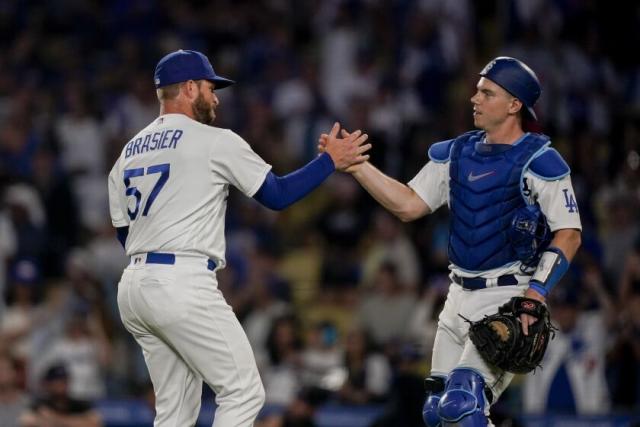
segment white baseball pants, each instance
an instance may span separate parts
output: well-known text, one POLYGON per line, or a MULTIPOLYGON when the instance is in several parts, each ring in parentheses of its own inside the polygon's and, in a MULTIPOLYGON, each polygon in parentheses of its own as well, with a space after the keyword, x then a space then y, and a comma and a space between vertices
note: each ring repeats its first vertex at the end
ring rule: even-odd
POLYGON ((118 289, 118 304, 122 321, 141 347, 156 395, 156 413, 154 427, 179 427, 194 426, 200 411, 203 380, 216 392, 217 407, 213 427, 251 427, 264 403, 265 395, 250 344, 238 320, 218 288, 214 272, 207 269, 207 259, 199 257, 176 257, 174 265, 146 264, 146 255, 132 256, 132 263, 124 270, 118 289))
MULTIPOLYGON (((439 317, 438 326, 433 349, 431 375, 446 377, 454 368, 470 368, 480 373, 493 393, 493 403, 497 400, 512 380, 514 375, 489 365, 483 360, 468 335, 469 325, 460 315, 472 321, 480 320, 486 315, 490 315, 496 313, 499 307, 515 296, 522 296, 527 289, 528 284, 487 288, 474 290, 467 290, 455 283, 451 283, 444 308, 439 317)), ((485 412, 488 414, 488 406, 485 412)))

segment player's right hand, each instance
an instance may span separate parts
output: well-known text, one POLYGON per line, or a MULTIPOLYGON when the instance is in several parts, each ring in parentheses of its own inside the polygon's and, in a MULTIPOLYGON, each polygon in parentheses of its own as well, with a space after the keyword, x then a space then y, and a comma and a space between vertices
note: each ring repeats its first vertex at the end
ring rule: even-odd
POLYGON ((363 134, 360 130, 350 133, 344 130, 341 131, 342 138, 337 137, 340 130, 340 124, 336 122, 328 135, 323 133, 320 137, 318 148, 320 152, 327 152, 331 157, 337 170, 348 172, 352 172, 355 165, 361 164, 369 159, 369 155, 365 154, 371 147, 371 144, 364 144, 368 138, 368 134, 363 134))
MULTIPOLYGON (((529 326, 533 325, 538 319, 535 317, 524 313, 520 315, 520 320, 522 329, 525 336, 528 336, 529 326)), ((534 299, 543 303, 545 303, 545 297, 537 292, 535 289, 528 288, 524 295, 525 297, 534 299)))

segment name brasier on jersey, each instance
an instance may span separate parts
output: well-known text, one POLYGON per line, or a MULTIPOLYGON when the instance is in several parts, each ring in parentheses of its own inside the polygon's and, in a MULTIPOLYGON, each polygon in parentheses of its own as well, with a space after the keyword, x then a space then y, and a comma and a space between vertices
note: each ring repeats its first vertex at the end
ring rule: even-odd
POLYGON ((149 151, 172 148, 175 149, 183 134, 182 129, 167 129, 160 132, 148 133, 128 142, 125 149, 125 159, 135 155, 145 153, 149 151))

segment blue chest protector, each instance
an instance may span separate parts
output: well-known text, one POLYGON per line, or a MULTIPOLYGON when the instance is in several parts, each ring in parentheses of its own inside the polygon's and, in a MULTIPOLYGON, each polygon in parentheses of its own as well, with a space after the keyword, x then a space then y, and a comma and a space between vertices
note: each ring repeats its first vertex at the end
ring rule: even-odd
POLYGON ((513 215, 516 210, 525 206, 526 202, 521 192, 521 185, 524 169, 536 154, 550 144, 548 136, 538 134, 528 134, 515 145, 499 144, 483 144, 484 131, 472 131, 464 134, 450 142, 450 207, 451 217, 449 247, 449 258, 456 266, 469 271, 483 271, 505 266, 519 259, 509 242, 508 233, 513 215))

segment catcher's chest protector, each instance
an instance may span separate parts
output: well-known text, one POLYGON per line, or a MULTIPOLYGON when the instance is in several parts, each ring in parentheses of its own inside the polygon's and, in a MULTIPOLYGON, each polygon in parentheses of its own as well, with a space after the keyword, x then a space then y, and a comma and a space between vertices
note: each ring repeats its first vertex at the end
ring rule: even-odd
POLYGON ((537 152, 550 143, 547 136, 536 134, 528 134, 515 145, 499 144, 484 144, 484 131, 474 131, 462 135, 453 142, 450 164, 450 204, 451 220, 449 246, 449 257, 454 264, 466 270, 481 271, 497 268, 518 260, 509 243, 507 234, 514 211, 526 204, 521 192, 521 183, 524 168, 537 152))

